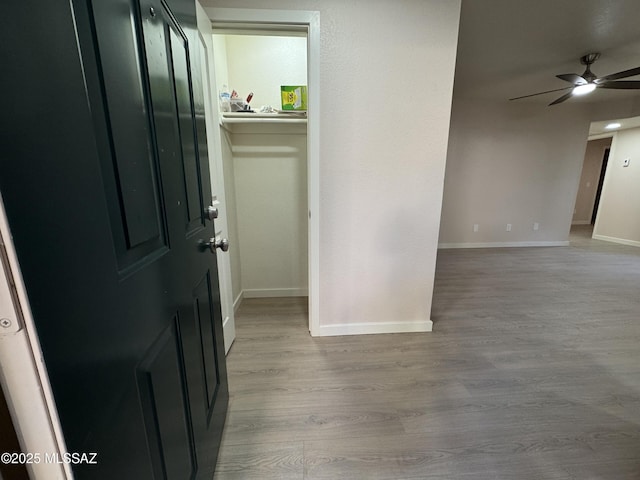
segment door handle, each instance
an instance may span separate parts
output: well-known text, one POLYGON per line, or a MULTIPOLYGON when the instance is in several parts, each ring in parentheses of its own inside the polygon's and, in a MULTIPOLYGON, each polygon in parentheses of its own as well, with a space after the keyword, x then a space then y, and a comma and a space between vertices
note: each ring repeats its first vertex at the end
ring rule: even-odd
POLYGON ((207 207, 206 206, 205 212, 208 219, 212 221, 213 220, 218 218, 219 213, 218 208, 215 207, 211 205, 207 207))
POLYGON ((202 244, 206 248, 210 248, 211 253, 215 253, 217 248, 226 253, 229 249, 229 243, 228 239, 220 237, 221 236, 217 236, 212 238, 202 244))

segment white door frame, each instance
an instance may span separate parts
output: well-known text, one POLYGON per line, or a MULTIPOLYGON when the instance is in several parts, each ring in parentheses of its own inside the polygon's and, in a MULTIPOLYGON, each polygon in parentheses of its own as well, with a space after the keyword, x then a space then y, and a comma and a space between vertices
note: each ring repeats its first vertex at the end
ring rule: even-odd
POLYGON ((307 73, 308 81, 307 152, 307 169, 308 209, 309 218, 308 229, 308 272, 309 294, 309 330, 312 336, 320 336, 319 321, 319 266, 320 262, 319 245, 319 180, 320 116, 320 14, 316 11, 216 8, 215 8, 209 7, 204 9, 210 20, 217 23, 240 24, 255 26, 265 25, 280 25, 305 26, 308 30, 307 42, 308 48, 307 73))
POLYGON ((14 426, 23 452, 39 455, 39 461, 34 457, 32 462, 27 462, 26 467, 31 479, 71 480, 73 476, 70 465, 46 460, 50 458, 62 458, 62 454, 67 451, 51 388, 27 294, 1 196, 0 197, 0 282, 0 317, 4 320, 0 326, 0 385, 5 395, 14 426))

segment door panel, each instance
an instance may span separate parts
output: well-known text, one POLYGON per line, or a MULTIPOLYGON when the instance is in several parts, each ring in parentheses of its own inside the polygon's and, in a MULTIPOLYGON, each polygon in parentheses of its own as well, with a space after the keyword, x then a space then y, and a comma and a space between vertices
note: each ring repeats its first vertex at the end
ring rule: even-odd
POLYGON ((100 64, 104 80, 104 95, 109 115, 108 122, 113 149, 114 168, 117 173, 118 187, 128 248, 134 247, 159 235, 161 230, 158 224, 157 186, 154 178, 155 160, 152 150, 151 134, 144 90, 138 55, 139 47, 134 36, 135 18, 130 6, 120 5, 114 2, 94 2, 94 23, 99 45, 100 64), (130 21, 122 22, 120 16, 125 13, 130 21), (129 6, 128 11, 122 9, 129 6))
POLYGON ((183 373, 184 369, 179 344, 177 315, 154 344, 139 367, 137 373, 138 383, 145 419, 145 425, 155 477, 179 480, 192 479, 196 471, 196 457, 193 445, 191 424, 186 406, 187 390, 183 373))
POLYGON ((104 125, 107 141, 111 147, 111 157, 105 160, 103 168, 106 192, 109 198, 110 214, 114 242, 121 271, 125 270, 148 255, 164 251, 166 246, 166 222, 158 184, 158 158, 153 142, 153 131, 151 113, 147 107, 148 99, 145 80, 139 57, 140 46, 135 35, 137 21, 133 5, 119 4, 112 2, 93 2, 93 24, 98 46, 96 50, 97 67, 102 71, 101 93, 105 116, 104 125))
POLYGON ((169 30, 172 59, 172 69, 174 77, 174 84, 179 124, 182 163, 185 188, 185 198, 186 226, 188 234, 204 224, 202 213, 202 194, 200 190, 201 180, 199 176, 199 169, 196 146, 193 109, 192 104, 191 84, 189 74, 189 63, 187 53, 185 49, 187 43, 183 33, 177 30, 175 26, 171 25, 169 30))
POLYGON ((11 5, 13 15, 52 29, 46 42, 33 30, 33 42, 17 48, 15 55, 30 73, 19 102, 9 105, 12 122, 3 122, 3 132, 14 133, 16 146, 7 149, 0 165, 0 183, 68 451, 98 453, 98 465, 72 465, 76 479, 210 479, 213 473, 228 402, 216 256, 201 247, 201 241, 214 236, 214 224, 203 216, 210 197, 209 172, 203 118, 194 98, 203 96, 191 79, 199 77, 195 33, 195 4, 186 0, 74 0, 72 11, 64 1, 37 9, 42 22, 33 22, 34 8, 11 5), (28 136, 13 125, 20 121, 22 108, 45 112, 32 118, 37 130, 28 136), (33 200, 46 199, 46 212, 36 217, 33 200), (33 63, 29 52, 36 48, 33 63))
POLYGON ((200 341, 201 360, 200 367, 205 384, 205 393, 206 393, 204 406, 208 417, 212 406, 215 402, 215 397, 219 386, 219 375, 215 360, 216 356, 216 347, 215 340, 216 336, 214 319, 212 312, 215 305, 211 298, 210 275, 210 271, 196 288, 194 292, 194 313, 196 320, 200 341))

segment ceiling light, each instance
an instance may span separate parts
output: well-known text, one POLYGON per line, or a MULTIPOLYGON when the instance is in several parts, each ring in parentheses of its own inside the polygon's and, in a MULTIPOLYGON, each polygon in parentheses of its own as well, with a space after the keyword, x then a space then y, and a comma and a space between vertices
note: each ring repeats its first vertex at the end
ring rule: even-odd
POLYGON ((622 124, 615 122, 613 123, 609 123, 609 124, 605 126, 605 129, 611 130, 612 129, 616 129, 622 126, 620 125, 622 124))
POLYGON ((592 83, 586 83, 588 84, 579 85, 575 87, 574 86, 573 92, 572 90, 573 95, 585 95, 592 92, 596 87, 596 85, 592 83))

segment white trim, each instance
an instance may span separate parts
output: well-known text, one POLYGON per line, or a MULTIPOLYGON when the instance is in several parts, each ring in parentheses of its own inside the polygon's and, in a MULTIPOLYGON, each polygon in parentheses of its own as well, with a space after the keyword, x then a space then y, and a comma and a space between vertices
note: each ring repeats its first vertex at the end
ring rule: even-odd
POLYGON ((308 74, 309 78, 308 101, 308 134, 307 138, 308 152, 308 200, 309 216, 308 239, 309 263, 308 283, 309 287, 309 329, 312 336, 316 336, 320 325, 320 312, 319 305, 320 301, 319 280, 320 250, 320 217, 319 213, 320 203, 320 98, 320 16, 319 12, 311 12, 309 20, 308 43, 308 74))
POLYGON ((270 24, 289 25, 301 25, 307 27, 308 67, 307 165, 309 222, 308 227, 308 244, 309 328, 312 336, 320 335, 319 331, 320 325, 319 292, 320 240, 319 214, 320 204, 320 31, 320 13, 316 11, 224 8, 208 7, 204 9, 212 22, 266 25, 270 24))
POLYGON ((296 10, 260 9, 212 7, 204 7, 205 12, 212 21, 214 28, 219 24, 225 24, 223 28, 229 28, 235 24, 241 24, 245 29, 249 24, 251 27, 262 24, 269 25, 281 25, 282 31, 286 30, 286 25, 298 25, 305 26, 309 25, 312 20, 312 16, 320 12, 296 10))
POLYGON ((601 235, 594 234, 592 237, 593 239, 605 241, 620 244, 637 247, 640 247, 640 241, 631 240, 601 235))
POLYGON ((234 314, 235 313, 236 313, 240 306, 244 298, 244 291, 241 291, 236 298, 233 303, 234 314))
POLYGON ((615 132, 607 133, 606 131, 605 133, 599 134, 589 135, 587 140, 590 141, 602 139, 607 138, 613 138, 615 132))
POLYGON ((430 320, 422 320, 418 321, 391 322, 377 323, 354 323, 330 325, 322 325, 319 329, 319 336, 332 336, 353 335, 376 334, 424 332, 431 332, 433 327, 433 322, 430 320))
POLYGON ((442 243, 438 245, 438 249, 453 249, 476 248, 493 248, 516 247, 565 247, 570 245, 570 241, 522 241, 520 242, 497 242, 475 243, 442 243))
MULTIPOLYGON (((46 454, 63 453, 67 451, 44 361, 17 256, 13 243, 1 196, 0 197, 0 241, 4 246, 8 261, 8 266, 17 297, 21 315, 15 315, 25 323, 17 333, 0 336, 0 383, 4 392, 20 444, 24 452, 46 454)), ((27 468, 32 479, 38 480, 43 479, 62 480, 74 478, 69 465, 43 462, 36 464, 28 464, 27 468)), ((0 275, 4 273, 0 264, 0 275)))
MULTIPOLYGON (((596 232, 600 231, 599 227, 602 215, 602 208, 603 203, 607 197, 609 192, 611 180, 611 171, 614 167, 615 160, 617 152, 617 138, 618 134, 616 131, 613 135, 611 143, 609 147, 610 148, 607 166, 606 167, 601 192, 600 202, 596 216, 592 238, 596 239, 597 237, 596 232)), ((603 241, 611 241, 615 243, 619 243, 612 237, 601 236, 603 241), (605 240, 605 238, 611 238, 615 240, 605 240)))
POLYGON ((281 297, 301 297, 308 296, 308 289, 304 288, 282 288, 278 289, 243 289, 243 298, 258 298, 281 297))
POLYGON ((589 220, 576 220, 571 223, 571 225, 590 225, 591 223, 591 221, 589 220))

